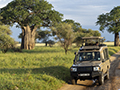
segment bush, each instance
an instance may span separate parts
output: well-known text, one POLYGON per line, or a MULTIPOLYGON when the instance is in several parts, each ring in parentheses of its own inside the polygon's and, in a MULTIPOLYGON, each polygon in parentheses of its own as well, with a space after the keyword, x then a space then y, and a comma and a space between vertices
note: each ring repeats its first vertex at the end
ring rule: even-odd
POLYGON ((14 47, 15 43, 16 43, 14 39, 9 36, 12 34, 12 33, 10 29, 9 30, 9 26, 4 25, 0 25, 0 48, 3 53, 6 53, 9 49, 14 47))

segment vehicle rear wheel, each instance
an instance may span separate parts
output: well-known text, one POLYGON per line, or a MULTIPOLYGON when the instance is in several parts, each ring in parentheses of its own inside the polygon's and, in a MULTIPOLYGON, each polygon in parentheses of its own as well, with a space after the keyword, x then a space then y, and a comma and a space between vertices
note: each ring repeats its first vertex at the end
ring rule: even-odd
POLYGON ((104 74, 102 72, 100 76, 99 75, 99 80, 98 81, 100 85, 104 84, 104 74))
POLYGON ((106 79, 109 79, 109 68, 107 71, 106 79))
POLYGON ((77 83, 77 79, 72 78, 71 82, 72 82, 73 85, 76 85, 77 83))

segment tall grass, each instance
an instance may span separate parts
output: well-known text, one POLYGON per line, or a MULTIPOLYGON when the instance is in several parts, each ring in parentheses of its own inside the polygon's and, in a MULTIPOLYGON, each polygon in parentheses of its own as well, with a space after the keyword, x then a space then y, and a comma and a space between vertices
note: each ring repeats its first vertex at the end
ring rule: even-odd
MULTIPOLYGON (((0 53, 0 90, 56 90, 61 87, 64 83, 68 83, 70 79, 70 66, 72 65, 74 57, 74 52, 78 50, 80 48, 73 48, 70 52, 69 50, 67 55, 65 55, 64 50, 63 48, 59 47, 51 47, 53 48, 47 47, 42 46, 40 47, 35 47, 35 49, 28 51, 29 50, 24 50, 20 53, 15 53, 7 52, 6 54, 0 53)), ((119 47, 109 47, 109 49, 110 55, 114 54, 114 53, 119 51, 120 49, 119 47)))

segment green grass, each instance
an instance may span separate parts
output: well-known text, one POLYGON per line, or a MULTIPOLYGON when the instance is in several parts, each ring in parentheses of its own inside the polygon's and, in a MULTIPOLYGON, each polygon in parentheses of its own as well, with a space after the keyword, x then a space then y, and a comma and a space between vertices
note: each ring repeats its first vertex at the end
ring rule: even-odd
MULTIPOLYGON (((29 51, 24 49, 22 53, 14 53, 8 52, 4 54, 2 53, 0 53, 0 90, 56 90, 62 86, 64 84, 69 82, 70 78, 70 66, 73 64, 74 54, 75 51, 78 51, 79 48, 73 48, 70 52, 69 50, 67 55, 65 55, 64 50, 63 48, 59 47, 55 47, 49 48, 51 47, 47 47, 41 46, 43 47, 35 47, 35 49, 29 51)), ((111 55, 119 51, 120 49, 120 47, 109 47, 109 49, 110 55, 111 55)))
POLYGON ((108 47, 109 53, 110 56, 114 54, 119 51, 120 51, 120 47, 116 47, 112 46, 113 47, 108 47))

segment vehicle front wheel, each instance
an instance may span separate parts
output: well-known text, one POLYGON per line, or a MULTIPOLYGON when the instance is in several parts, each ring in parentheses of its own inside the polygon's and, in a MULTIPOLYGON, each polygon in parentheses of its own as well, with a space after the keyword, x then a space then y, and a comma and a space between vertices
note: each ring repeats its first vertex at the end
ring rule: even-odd
POLYGON ((104 74, 102 72, 100 76, 99 75, 99 80, 98 81, 100 85, 104 84, 104 74))
POLYGON ((73 85, 76 85, 77 83, 77 79, 72 78, 71 81, 73 85))

